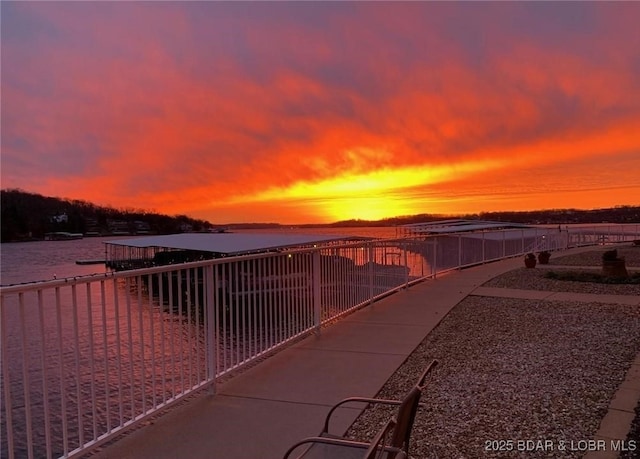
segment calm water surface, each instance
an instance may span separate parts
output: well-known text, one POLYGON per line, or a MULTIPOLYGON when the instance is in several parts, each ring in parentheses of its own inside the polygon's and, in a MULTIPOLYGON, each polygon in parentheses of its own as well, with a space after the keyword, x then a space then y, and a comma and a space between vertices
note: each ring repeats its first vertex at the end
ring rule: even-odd
POLYGON ((114 240, 113 236, 106 238, 87 238, 79 240, 63 241, 45 241, 4 243, 0 244, 0 281, 2 285, 48 280, 55 278, 72 277, 105 272, 104 264, 88 265, 77 265, 76 260, 99 259, 105 259, 105 248, 104 241, 114 240))

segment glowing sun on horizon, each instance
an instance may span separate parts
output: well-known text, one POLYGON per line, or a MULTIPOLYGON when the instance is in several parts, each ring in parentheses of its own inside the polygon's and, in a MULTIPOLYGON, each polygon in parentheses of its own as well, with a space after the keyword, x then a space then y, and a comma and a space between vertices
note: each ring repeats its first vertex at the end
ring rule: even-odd
POLYGON ((451 164, 411 166, 392 169, 385 168, 365 173, 346 173, 315 182, 301 181, 296 182, 287 187, 274 187, 251 195, 235 196, 226 204, 267 202, 272 203, 300 203, 317 208, 317 214, 322 216, 328 221, 356 219, 377 220, 389 217, 423 212, 427 203, 415 200, 406 195, 410 189, 462 178, 488 170, 503 167, 504 162, 499 160, 480 160, 451 164))

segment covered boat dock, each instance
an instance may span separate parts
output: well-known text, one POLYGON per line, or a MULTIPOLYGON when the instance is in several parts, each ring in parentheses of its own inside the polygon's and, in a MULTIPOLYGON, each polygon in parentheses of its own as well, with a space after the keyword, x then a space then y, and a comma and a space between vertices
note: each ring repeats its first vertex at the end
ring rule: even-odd
POLYGON ((416 236, 463 233, 486 231, 492 231, 508 229, 531 229, 536 227, 530 225, 517 223, 496 221, 474 220, 455 219, 443 220, 424 223, 419 223, 403 225, 398 228, 403 236, 416 236))
POLYGON ((133 269, 203 260, 270 252, 278 252, 295 249, 335 245, 364 238, 350 236, 280 233, 182 233, 177 234, 120 239, 105 242, 105 255, 107 268, 118 270, 133 269))

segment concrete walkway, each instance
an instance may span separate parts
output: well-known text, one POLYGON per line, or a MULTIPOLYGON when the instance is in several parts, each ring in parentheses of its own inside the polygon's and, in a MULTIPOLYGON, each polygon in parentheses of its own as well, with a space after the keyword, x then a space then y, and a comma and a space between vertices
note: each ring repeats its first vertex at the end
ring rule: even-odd
MULTIPOLYGON (((219 387, 216 396, 203 395, 175 408, 151 424, 137 430, 92 457, 151 459, 176 458, 279 459, 289 446, 302 438, 318 434, 329 407, 341 399, 350 396, 374 396, 386 381, 449 311, 469 294, 491 295, 497 292, 478 287, 495 276, 524 265, 519 257, 450 273, 414 286, 375 303, 266 360, 219 387)), ((344 432, 359 414, 360 409, 344 408, 334 415, 333 432, 344 432)), ((541 299, 540 292, 520 290, 512 293, 519 298, 541 299)))

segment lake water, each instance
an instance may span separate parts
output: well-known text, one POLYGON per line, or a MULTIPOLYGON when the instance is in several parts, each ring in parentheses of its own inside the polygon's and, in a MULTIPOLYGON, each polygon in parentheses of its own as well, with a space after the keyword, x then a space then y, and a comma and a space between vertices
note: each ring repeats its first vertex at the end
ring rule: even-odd
POLYGON ((79 240, 63 241, 45 241, 6 243, 0 244, 0 281, 2 285, 48 280, 55 278, 72 277, 105 272, 104 264, 90 265, 77 265, 75 260, 96 259, 105 259, 105 246, 103 242, 115 239, 111 238, 88 238, 79 240))
MULTIPOLYGON (((76 260, 105 259, 105 246, 104 242, 119 239, 126 239, 131 237, 116 237, 110 236, 64 241, 45 241, 6 243, 0 244, 0 284, 5 285, 87 275, 106 272, 104 264, 88 265, 77 265, 76 260)), ((315 228, 272 230, 274 229, 238 231, 243 233, 256 232, 261 233, 286 232, 310 234, 323 234, 369 237, 395 237, 395 227, 364 227, 362 228, 315 228)))

